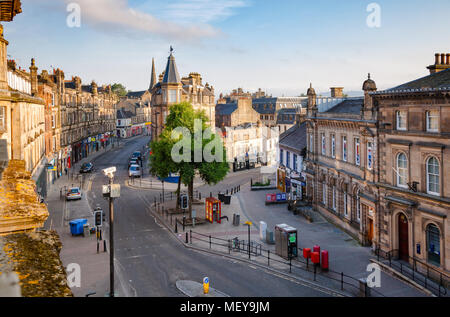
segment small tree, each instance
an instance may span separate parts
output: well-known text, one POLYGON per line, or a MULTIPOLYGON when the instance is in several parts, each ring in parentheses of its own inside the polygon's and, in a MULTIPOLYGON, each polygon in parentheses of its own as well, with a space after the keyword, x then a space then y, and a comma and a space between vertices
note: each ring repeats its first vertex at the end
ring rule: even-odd
POLYGON ((128 93, 125 86, 119 83, 116 83, 111 86, 111 90, 115 93, 120 97, 125 97, 128 93))
POLYGON ((228 164, 226 160, 226 152, 219 136, 213 133, 207 123, 209 120, 203 111, 195 111, 190 103, 181 103, 170 106, 170 114, 167 116, 164 130, 158 141, 152 142, 152 150, 153 154, 151 162, 151 173, 162 178, 167 177, 169 173, 179 173, 180 176, 178 185, 177 196, 177 208, 179 205, 180 189, 181 183, 188 187, 189 199, 189 213, 192 218, 193 183, 197 172, 203 181, 209 185, 216 184, 225 178, 229 170, 228 164))

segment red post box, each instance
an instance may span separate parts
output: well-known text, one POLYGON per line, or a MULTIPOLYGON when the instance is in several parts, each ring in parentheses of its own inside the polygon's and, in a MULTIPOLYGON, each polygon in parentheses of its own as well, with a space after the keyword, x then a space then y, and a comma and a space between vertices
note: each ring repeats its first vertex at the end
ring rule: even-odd
POLYGON ((316 252, 320 254, 320 246, 316 245, 313 247, 313 252, 316 252))
POLYGON ((328 271, 329 267, 329 255, 328 251, 324 250, 322 251, 322 255, 321 264, 322 270, 327 271, 328 271))
POLYGON ((317 265, 320 264, 320 253, 316 252, 312 252, 311 255, 311 259, 313 263, 317 265))
POLYGON ((303 249, 303 256, 306 260, 307 259, 311 258, 311 250, 310 248, 307 248, 303 249))

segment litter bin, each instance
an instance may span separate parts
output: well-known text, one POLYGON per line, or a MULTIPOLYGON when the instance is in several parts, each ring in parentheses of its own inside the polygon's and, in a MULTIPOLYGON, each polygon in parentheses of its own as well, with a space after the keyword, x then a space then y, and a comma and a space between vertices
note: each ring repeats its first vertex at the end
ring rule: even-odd
POLYGON ((223 203, 225 203, 225 194, 223 194, 219 193, 218 195, 218 199, 223 203))
POLYGON ((224 204, 226 205, 230 205, 231 203, 231 195, 224 195, 224 204))
POLYGON ((77 219, 69 222, 71 233, 73 236, 80 235, 84 234, 84 229, 83 227, 86 223, 87 225, 87 219, 77 219))
POLYGON ((235 226, 239 226, 240 224, 240 215, 238 214, 233 214, 233 225, 235 226))

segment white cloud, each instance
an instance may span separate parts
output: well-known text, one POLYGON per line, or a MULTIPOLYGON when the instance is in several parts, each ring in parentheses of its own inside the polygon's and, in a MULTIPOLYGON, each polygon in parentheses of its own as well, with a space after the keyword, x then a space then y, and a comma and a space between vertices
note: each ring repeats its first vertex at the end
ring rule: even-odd
POLYGON ((167 5, 167 15, 184 22, 199 21, 203 23, 207 23, 218 20, 223 20, 235 14, 235 10, 234 9, 248 6, 247 0, 183 0, 167 5))
POLYGON ((159 19, 148 13, 130 7, 127 0, 64 0, 67 4, 75 2, 79 4, 81 8, 81 21, 82 25, 85 23, 91 26, 99 28, 105 31, 123 32, 126 33, 139 32, 158 35, 164 37, 187 40, 193 40, 206 37, 213 37, 219 35, 220 31, 204 23, 188 25, 183 25, 159 19))

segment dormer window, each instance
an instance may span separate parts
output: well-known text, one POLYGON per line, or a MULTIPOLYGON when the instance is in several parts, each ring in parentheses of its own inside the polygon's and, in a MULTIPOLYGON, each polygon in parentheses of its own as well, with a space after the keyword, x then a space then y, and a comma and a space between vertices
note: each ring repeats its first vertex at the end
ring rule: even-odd
POLYGON ((397 130, 406 131, 407 129, 407 112, 405 111, 397 111, 396 114, 396 128, 397 130))
POLYGON ((438 111, 428 111, 426 114, 426 126, 427 132, 438 132, 439 126, 439 115, 438 111))

